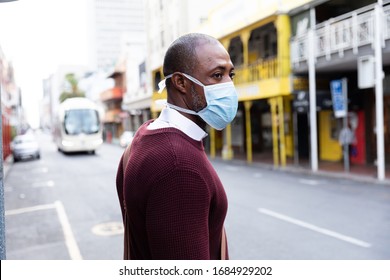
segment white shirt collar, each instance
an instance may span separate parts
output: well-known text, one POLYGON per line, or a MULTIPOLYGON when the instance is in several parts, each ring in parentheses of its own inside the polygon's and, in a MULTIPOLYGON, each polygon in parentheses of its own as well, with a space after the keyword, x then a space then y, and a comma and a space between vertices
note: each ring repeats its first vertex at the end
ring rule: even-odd
POLYGON ((202 129, 195 123, 189 119, 184 116, 180 113, 172 108, 166 107, 161 112, 158 118, 148 126, 148 129, 156 129, 168 127, 173 127, 178 129, 184 133, 191 138, 197 141, 200 141, 207 136, 207 133, 202 129))

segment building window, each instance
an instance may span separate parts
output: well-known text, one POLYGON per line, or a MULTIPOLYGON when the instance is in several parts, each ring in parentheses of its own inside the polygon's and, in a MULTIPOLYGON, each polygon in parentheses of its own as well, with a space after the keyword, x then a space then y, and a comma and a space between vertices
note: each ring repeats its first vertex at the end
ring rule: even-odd
POLYGON ((231 58, 232 62, 235 66, 239 66, 243 64, 244 59, 243 54, 243 44, 241 40, 240 36, 237 36, 232 39, 229 46, 228 51, 231 58))
POLYGON ((161 46, 163 49, 165 45, 164 36, 164 31, 161 31, 161 46))

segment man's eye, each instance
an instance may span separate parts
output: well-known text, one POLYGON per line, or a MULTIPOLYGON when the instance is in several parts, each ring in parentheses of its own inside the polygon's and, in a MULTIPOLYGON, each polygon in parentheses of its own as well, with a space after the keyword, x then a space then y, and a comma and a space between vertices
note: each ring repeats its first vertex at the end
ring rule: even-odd
POLYGON ((223 75, 220 73, 215 73, 213 76, 218 79, 222 79, 223 75))
POLYGON ((230 78, 233 80, 236 74, 233 72, 229 74, 230 78))

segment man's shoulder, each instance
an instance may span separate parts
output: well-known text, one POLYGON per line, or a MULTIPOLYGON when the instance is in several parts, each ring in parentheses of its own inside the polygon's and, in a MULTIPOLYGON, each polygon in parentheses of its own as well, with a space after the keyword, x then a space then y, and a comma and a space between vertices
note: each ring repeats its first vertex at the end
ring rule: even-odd
POLYGON ((172 164, 172 161, 176 161, 181 162, 186 159, 191 158, 194 160, 204 156, 204 152, 203 147, 201 143, 192 139, 179 130, 174 128, 170 128, 168 129, 160 130, 160 132, 155 131, 153 134, 145 135, 141 136, 139 140, 139 152, 148 155, 148 157, 156 159, 164 158, 164 164, 172 164))
POLYGON ((168 128, 163 128, 156 130, 152 130, 152 133, 149 129, 149 133, 147 133, 147 137, 148 141, 152 140, 152 142, 157 141, 161 141, 161 143, 169 143, 177 148, 182 147, 192 146, 200 148, 203 144, 199 141, 195 140, 190 137, 185 133, 179 129, 178 128, 170 127, 166 127, 168 128))

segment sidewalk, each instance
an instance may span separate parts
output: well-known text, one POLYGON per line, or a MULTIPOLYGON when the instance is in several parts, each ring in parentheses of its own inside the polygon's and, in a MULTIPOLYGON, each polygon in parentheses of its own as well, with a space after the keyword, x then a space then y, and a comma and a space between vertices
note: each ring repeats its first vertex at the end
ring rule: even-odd
POLYGON ((381 181, 377 179, 377 170, 376 166, 359 165, 355 166, 352 165, 349 172, 345 171, 343 163, 335 162, 319 162, 318 171, 314 172, 311 170, 311 166, 308 165, 304 166, 298 166, 290 165, 284 168, 279 168, 279 169, 291 172, 299 172, 304 174, 313 175, 317 175, 329 177, 346 179, 368 183, 390 185, 390 173, 388 169, 386 170, 385 175, 385 180, 381 181))
POLYGON ((8 156, 3 162, 3 179, 5 179, 6 178, 9 171, 12 166, 13 162, 13 158, 12 155, 8 156))
MULTIPOLYGON (((284 172, 299 173, 308 176, 321 176, 344 179, 376 184, 381 184, 390 185, 390 167, 388 166, 385 171, 385 180, 381 181, 377 179, 377 167, 373 165, 357 165, 351 164, 349 172, 344 171, 344 162, 329 162, 321 161, 319 162, 318 171, 314 172, 311 169, 309 161, 302 161, 295 165, 292 159, 288 159, 285 167, 274 167, 272 154, 264 154, 258 154, 253 156, 253 163, 248 164, 244 155, 235 155, 232 161, 238 164, 256 166, 266 169, 284 172)), ((221 156, 217 154, 216 160, 223 160, 221 156)))

